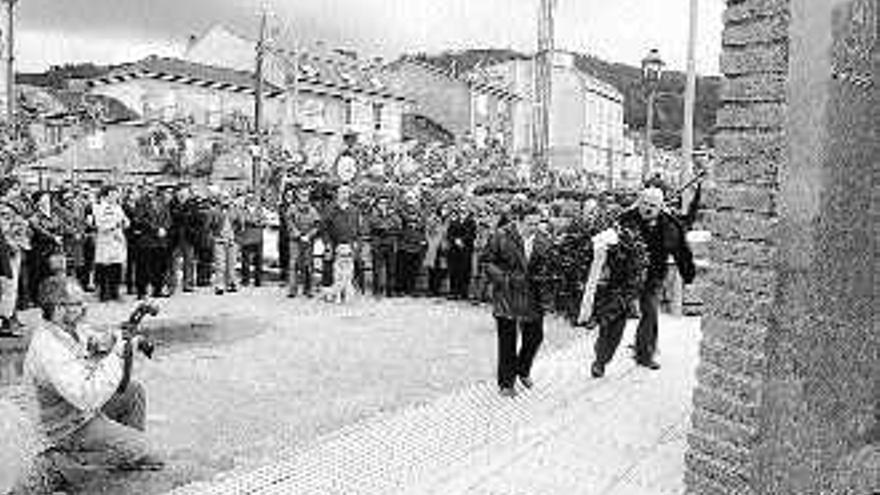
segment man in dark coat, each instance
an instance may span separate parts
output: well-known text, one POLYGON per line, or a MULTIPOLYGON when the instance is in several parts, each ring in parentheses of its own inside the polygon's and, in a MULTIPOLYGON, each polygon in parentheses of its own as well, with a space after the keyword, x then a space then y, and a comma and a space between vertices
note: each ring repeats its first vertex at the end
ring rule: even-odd
POLYGON ((241 279, 244 286, 249 285, 252 277, 254 285, 258 287, 262 285, 263 259, 263 231, 267 223, 261 202, 255 193, 249 193, 240 199, 241 227, 238 233, 237 240, 241 248, 240 252, 241 262, 241 279))
POLYGON ((420 272, 422 256, 427 244, 424 225, 424 217, 418 206, 418 200, 414 195, 410 195, 406 200, 400 211, 400 231, 397 246, 397 289, 400 294, 412 296, 416 293, 416 283, 420 272))
POLYGON ((550 302, 547 284, 548 276, 547 268, 552 246, 550 239, 538 229, 542 217, 536 207, 520 197, 511 208, 511 222, 497 232, 490 241, 483 259, 487 275, 493 287, 493 314, 496 320, 498 341, 498 358, 497 381, 502 396, 511 397, 516 395, 514 387, 517 376, 525 388, 531 388, 533 384, 530 374, 533 361, 543 340, 543 318, 550 302), (522 345, 517 353, 517 329, 518 325, 522 334, 522 345))
POLYGON ((167 295, 164 291, 165 276, 168 268, 169 229, 171 228, 171 214, 168 206, 158 191, 151 191, 139 199, 134 209, 134 217, 132 221, 134 237, 137 248, 135 263, 135 283, 138 299, 146 298, 148 286, 152 288, 152 297, 163 297, 167 295))
POLYGON ((356 265, 360 254, 360 248, 359 244, 362 228, 362 220, 360 212, 351 201, 351 189, 347 186, 341 186, 337 192, 336 203, 329 208, 323 219, 323 233, 326 241, 325 245, 330 249, 325 251, 324 278, 324 285, 332 285, 333 281, 335 256, 337 250, 342 246, 350 246, 356 265))
POLYGON ((476 223, 472 216, 460 205, 453 210, 447 234, 449 248, 448 253, 448 263, 450 282, 450 291, 453 299, 467 299, 472 271, 472 260, 477 228, 476 223))
POLYGON ((690 284, 695 276, 695 267, 693 261, 693 255, 685 239, 685 229, 675 216, 666 211, 663 192, 657 188, 650 187, 643 190, 634 208, 622 213, 620 221, 621 225, 638 232, 647 249, 648 265, 645 283, 639 294, 639 305, 641 316, 637 330, 635 347, 637 364, 655 370, 661 368, 654 358, 658 336, 658 318, 660 293, 668 271, 668 258, 672 256, 685 284, 690 284))
POLYGON ((391 208, 388 197, 379 197, 375 212, 370 216, 369 229, 373 267, 373 294, 391 296, 393 295, 396 278, 396 250, 401 227, 401 219, 391 208))
MULTIPOLYGON (((171 240, 174 246, 174 261, 176 265, 179 261, 182 265, 182 292, 192 292, 195 285, 196 253, 196 247, 198 243, 199 218, 198 205, 188 185, 183 185, 177 191, 170 205, 170 210, 172 222, 171 235, 171 240)), ((176 285, 176 277, 172 277, 172 284, 176 285)), ((177 272, 176 268, 172 271, 177 272)))

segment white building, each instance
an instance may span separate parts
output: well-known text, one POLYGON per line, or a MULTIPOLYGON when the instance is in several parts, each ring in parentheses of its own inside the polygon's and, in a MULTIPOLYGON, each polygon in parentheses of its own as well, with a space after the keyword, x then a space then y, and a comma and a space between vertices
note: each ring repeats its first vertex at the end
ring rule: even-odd
MULTIPOLYGON (((624 137, 624 98, 621 92, 609 84, 576 68, 573 53, 555 52, 553 59, 552 84, 552 102, 549 133, 551 170, 566 174, 588 175, 595 186, 607 187, 611 175, 614 187, 627 185, 638 178, 638 169, 633 170, 633 161, 627 157, 631 153, 624 137)), ((524 157, 530 156, 532 151, 535 92, 535 59, 513 60, 492 66, 482 71, 487 77, 507 83, 525 104, 519 105, 514 109, 513 123, 514 127, 513 140, 515 153, 524 157)))

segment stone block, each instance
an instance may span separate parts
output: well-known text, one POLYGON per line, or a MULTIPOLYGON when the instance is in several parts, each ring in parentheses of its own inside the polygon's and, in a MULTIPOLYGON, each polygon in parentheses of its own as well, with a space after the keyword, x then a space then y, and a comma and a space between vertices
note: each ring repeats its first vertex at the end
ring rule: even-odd
POLYGON ((765 102, 769 101, 778 102, 785 101, 787 95, 785 75, 780 74, 764 73, 723 79, 719 96, 723 104, 733 102, 738 103, 765 102))
MULTIPOLYGON (((735 374, 709 363, 701 363, 697 368, 697 376, 707 388, 718 391, 733 398, 741 404, 757 406, 761 393, 761 383, 758 379, 735 374)), ((745 430, 737 430, 737 435, 729 437, 731 441, 744 438, 745 430)), ((748 429, 751 434, 756 431, 740 423, 731 422, 730 423, 738 428, 748 429)), ((716 419, 722 419, 719 415, 716 419)))
POLYGON ((742 403, 730 396, 700 385, 694 390, 693 399, 694 411, 703 410, 733 423, 743 425, 743 427, 757 429, 759 424, 758 419, 758 410, 756 406, 742 403))
POLYGON ((723 441, 741 449, 748 449, 758 445, 760 438, 759 430, 728 419, 703 409, 695 409, 691 416, 691 425, 692 431, 698 432, 703 436, 709 439, 716 439, 723 441))
POLYGON ((722 73, 727 76, 736 76, 745 74, 772 73, 786 74, 788 66, 788 47, 784 44, 752 46, 742 49, 729 49, 723 52, 720 58, 720 68, 722 73))
POLYGON ((725 25, 740 23, 776 16, 783 17, 787 17, 789 0, 746 0, 733 5, 729 5, 723 14, 723 18, 725 25))
POLYGON ((774 313, 775 304, 772 297, 744 294, 731 293, 712 285, 703 292, 704 315, 724 320, 734 321, 747 326, 755 325, 760 326, 766 325, 771 319, 774 313))
POLYGON ((777 219, 753 213, 733 211, 708 211, 704 216, 706 228, 711 231, 718 241, 732 240, 737 241, 756 241, 761 242, 773 239, 777 228, 777 219))
POLYGON ((777 193, 771 188, 754 185, 724 184, 723 182, 714 187, 706 189, 704 195, 704 206, 709 209, 718 210, 737 210, 771 215, 776 213, 776 204, 775 197, 777 193))
POLYGON ((744 467, 750 465, 749 452, 747 448, 740 447, 718 437, 711 436, 701 430, 697 430, 688 434, 688 444, 692 452, 698 452, 710 458, 731 466, 744 467))
POLYGON ((737 265, 745 265, 757 268, 773 268, 777 252, 777 248, 765 242, 755 241, 746 241, 726 240, 710 243, 710 255, 712 260, 716 263, 721 263, 737 265))
POLYGON ((723 346, 728 346, 748 352, 761 353, 769 330, 768 326, 756 324, 749 325, 734 321, 721 318, 711 315, 707 315, 702 323, 702 332, 704 340, 723 346))
MULTIPOLYGON (((689 449, 685 457, 685 463, 689 472, 709 482, 714 486, 721 487, 727 491, 719 492, 733 495, 746 495, 754 493, 750 485, 748 473, 742 468, 731 466, 708 457, 698 452, 689 449)), ((693 493, 703 494, 703 491, 693 493)), ((688 483, 689 490, 692 483, 688 483)))
POLYGON ((752 104, 727 104, 718 109, 716 124, 717 129, 762 129, 769 130, 781 128, 786 120, 786 108, 784 104, 778 103, 756 103, 752 104))
POLYGON ((787 18, 783 16, 765 16, 767 17, 753 18, 748 22, 732 23, 727 25, 722 34, 722 44, 725 46, 744 46, 752 44, 772 43, 787 40, 789 23, 787 18))
MULTIPOLYGON (((684 479, 685 483, 685 495, 740 495, 733 492, 731 488, 725 487, 714 480, 698 474, 692 471, 686 471, 684 479)), ((752 491, 741 495, 751 495, 752 491)))
POLYGON ((755 186, 768 187, 776 187, 778 183, 778 171, 784 164, 785 160, 775 159, 771 156, 737 157, 720 158, 714 165, 712 173, 715 183, 730 184, 748 183, 755 186))
POLYGON ((764 131, 755 130, 747 132, 732 130, 719 130, 715 138, 717 159, 721 160, 728 158, 754 158, 759 157, 777 161, 786 156, 787 148, 784 133, 778 130, 764 131))
POLYGON ((732 297, 743 297, 751 295, 770 297, 774 295, 776 286, 777 276, 776 270, 753 268, 742 265, 729 264, 715 261, 707 276, 708 281, 715 286, 710 289, 727 291, 732 297))
MULTIPOLYGON (((763 352, 757 352, 723 345, 716 341, 703 339, 700 344, 699 352, 701 360, 708 364, 721 369, 730 374, 743 376, 754 379, 760 377, 764 369, 765 357, 763 352)), ((736 400, 741 403, 736 397, 730 397, 736 400)))

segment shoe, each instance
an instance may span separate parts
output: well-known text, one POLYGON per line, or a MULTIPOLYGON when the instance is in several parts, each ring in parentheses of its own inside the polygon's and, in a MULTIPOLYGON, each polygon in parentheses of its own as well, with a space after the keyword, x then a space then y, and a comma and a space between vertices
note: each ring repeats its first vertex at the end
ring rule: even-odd
POLYGON ((182 290, 182 292, 186 293, 190 293, 194 292, 194 289, 191 287, 184 287, 182 290))
POLYGON ((658 370, 661 368, 660 364, 652 359, 636 359, 636 364, 643 367, 647 368, 651 370, 658 370))
POLYGON ((515 398, 517 394, 514 388, 512 387, 502 387, 499 392, 499 394, 503 397, 511 398, 515 398))
POLYGON ((591 366, 590 370, 592 378, 603 378, 605 370, 603 365, 598 362, 594 362, 591 366))
POLYGON ((532 379, 528 376, 520 376, 519 379, 523 386, 527 389, 532 389, 534 385, 534 383, 532 379))
POLYGON ((225 293, 224 289, 220 288, 215 288, 214 291, 215 295, 222 295, 225 293))
POLYGON ((231 293, 234 293, 238 291, 238 287, 236 286, 229 286, 228 288, 227 286, 227 291, 231 293))

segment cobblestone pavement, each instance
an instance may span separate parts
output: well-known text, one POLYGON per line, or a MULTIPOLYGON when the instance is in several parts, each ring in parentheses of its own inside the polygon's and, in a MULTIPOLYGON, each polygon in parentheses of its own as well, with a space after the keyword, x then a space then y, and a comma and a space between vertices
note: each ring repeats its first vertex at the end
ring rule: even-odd
POLYGON ((484 382, 469 385, 434 401, 346 427, 307 446, 278 454, 278 460, 260 469, 178 489, 172 495, 231 494, 263 495, 296 493, 315 494, 544 494, 661 495, 682 493, 683 455, 699 336, 699 320, 662 319, 661 342, 663 369, 657 373, 636 367, 622 352, 601 381, 588 378, 587 364, 591 356, 592 337, 578 338, 570 345, 542 355, 534 371, 536 387, 513 400, 500 398, 492 385, 484 382))

